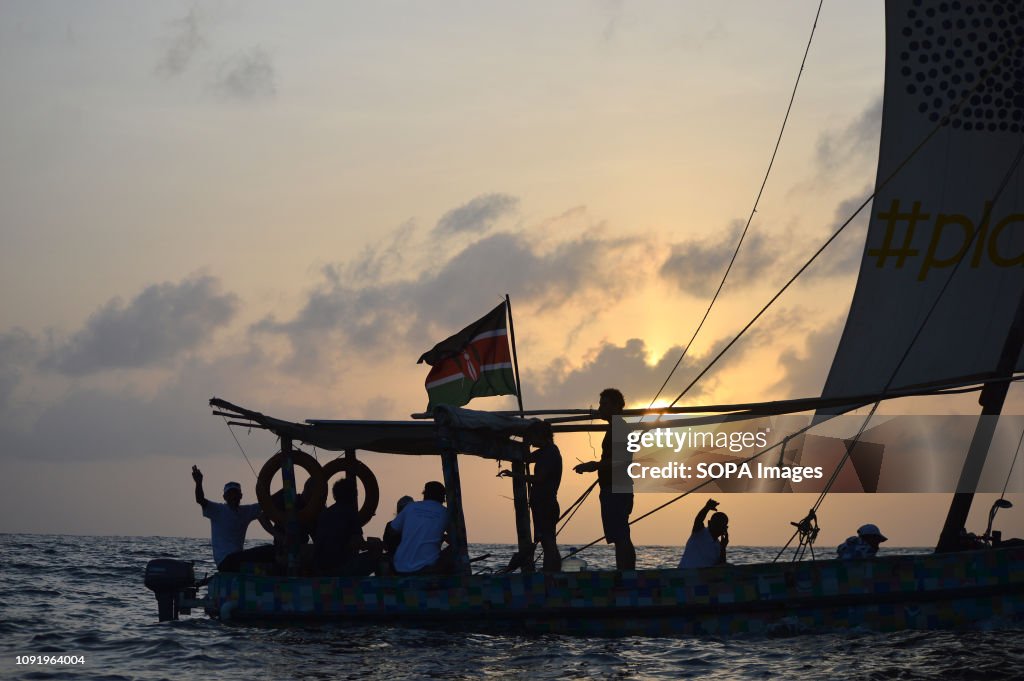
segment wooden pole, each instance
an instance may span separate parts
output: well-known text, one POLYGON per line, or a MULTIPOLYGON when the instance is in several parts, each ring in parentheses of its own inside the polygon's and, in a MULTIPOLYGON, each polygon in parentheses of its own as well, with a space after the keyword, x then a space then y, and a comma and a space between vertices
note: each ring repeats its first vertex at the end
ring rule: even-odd
MULTIPOLYGON (((352 497, 351 502, 352 506, 350 510, 357 513, 359 509, 358 490, 358 486, 356 482, 356 476, 354 472, 350 473, 347 470, 344 475, 347 482, 351 477, 351 484, 356 487, 356 494, 352 497)), ((352 462, 353 467, 353 471, 355 470, 356 454, 356 450, 352 449, 348 449, 344 451, 344 459, 352 462)), ((328 498, 330 501, 331 490, 328 488, 328 498)))
MULTIPOLYGON (((511 461, 511 468, 513 475, 513 494, 519 554, 523 559, 521 563, 523 572, 534 572, 533 554, 535 547, 532 537, 532 532, 529 505, 529 490, 525 477, 528 472, 528 464, 524 461, 511 461)), ((509 334, 516 385, 516 394, 520 417, 524 414, 521 386, 514 331, 514 325, 511 309, 510 298, 507 293, 505 298, 509 324, 509 334)))
POLYGON ((281 447, 284 454, 284 459, 281 470, 283 483, 285 516, 285 535, 286 567, 287 575, 294 576, 299 573, 299 553, 300 549, 299 538, 300 531, 297 514, 297 494, 292 453, 292 440, 288 438, 281 438, 281 447))
POLYGON ((461 491, 461 483, 459 471, 457 453, 454 447, 451 435, 448 431, 448 426, 443 426, 438 438, 441 450, 442 468, 450 521, 448 531, 450 541, 455 560, 455 574, 471 574, 468 551, 468 543, 461 491))

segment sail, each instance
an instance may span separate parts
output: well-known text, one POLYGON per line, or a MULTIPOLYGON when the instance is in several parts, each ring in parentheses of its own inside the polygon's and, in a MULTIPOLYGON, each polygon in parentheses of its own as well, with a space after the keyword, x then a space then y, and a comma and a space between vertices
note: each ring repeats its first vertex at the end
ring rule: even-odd
POLYGON ((882 128, 875 196, 856 289, 842 336, 822 396, 874 394, 885 390, 993 372, 1024 287, 1024 173, 1014 163, 1024 139, 1024 0, 996 2, 889 0, 886 4, 886 57, 882 128))

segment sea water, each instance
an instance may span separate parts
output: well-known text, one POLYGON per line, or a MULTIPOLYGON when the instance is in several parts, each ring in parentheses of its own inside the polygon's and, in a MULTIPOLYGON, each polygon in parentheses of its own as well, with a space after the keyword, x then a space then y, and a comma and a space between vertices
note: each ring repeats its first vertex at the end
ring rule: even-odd
MULTIPOLYGON (((144 567, 151 558, 166 557, 195 560, 197 576, 213 569, 208 540, 180 538, 0 535, 0 677, 19 679, 245 679, 608 679, 749 678, 1004 679, 1024 677, 1024 638, 1021 631, 920 632, 880 633, 851 630, 785 637, 589 638, 560 635, 487 634, 385 625, 254 626, 222 624, 198 612, 175 622, 158 623, 156 598, 143 584, 144 567), (17 664, 18 657, 69 656, 75 664, 17 664)), ((678 547, 637 547, 639 568, 674 567, 682 550, 678 547)), ((492 554, 474 567, 493 570, 506 564, 514 549, 505 545, 472 545, 471 555, 492 554)), ((729 546, 731 563, 771 561, 779 549, 729 546)), ((608 546, 598 546, 583 552, 590 569, 609 569, 615 560, 608 546)))

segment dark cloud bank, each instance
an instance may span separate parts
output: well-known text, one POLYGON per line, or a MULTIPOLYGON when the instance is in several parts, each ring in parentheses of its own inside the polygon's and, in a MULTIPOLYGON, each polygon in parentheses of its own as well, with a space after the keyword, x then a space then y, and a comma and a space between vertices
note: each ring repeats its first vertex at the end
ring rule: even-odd
POLYGON ((42 367, 70 375, 84 375, 108 369, 145 367, 159 365, 178 356, 209 338, 215 329, 230 322, 236 311, 238 304, 236 295, 220 293, 218 281, 208 275, 179 282, 150 285, 126 305, 118 299, 111 300, 90 317, 83 328, 49 354, 42 362, 42 367))
MULTIPOLYGON (((5 456, 100 459, 161 454, 179 455, 223 450, 225 443, 219 422, 209 418, 205 400, 213 394, 252 394, 252 385, 281 380, 283 368, 294 379, 296 367, 315 377, 325 359, 349 355, 363 361, 388 352, 408 353, 410 372, 418 353, 495 305, 506 291, 522 309, 554 311, 542 317, 551 321, 572 301, 571 318, 584 300, 595 315, 649 278, 657 263, 634 267, 649 251, 649 243, 602 235, 601 230, 585 228, 560 239, 537 242, 524 233, 487 232, 487 226, 514 211, 518 201, 503 194, 483 195, 445 214, 429 234, 452 239, 478 238, 458 249, 442 237, 434 245, 437 261, 398 278, 385 273, 388 257, 401 259, 422 245, 413 238, 411 223, 349 263, 324 269, 322 280, 293 317, 282 320, 269 317, 249 327, 253 342, 268 335, 289 340, 293 354, 283 367, 248 343, 211 360, 202 360, 194 353, 237 314, 239 300, 208 275, 149 286, 127 302, 116 299, 106 303, 65 340, 45 345, 22 330, 0 334, 0 435, 8 445, 5 456), (25 372, 34 370, 79 378, 152 367, 175 367, 175 375, 150 398, 140 399, 128 390, 94 389, 85 384, 74 387, 43 410, 34 424, 12 424, 3 409, 25 372)), ((683 349, 676 345, 652 366, 645 341, 634 338, 619 344, 606 342, 595 348, 579 348, 543 367, 524 367, 524 391, 531 406, 582 406, 594 403, 601 389, 616 385, 632 400, 649 398, 666 377, 683 349)), ((777 387, 799 395, 823 377, 825 353, 838 326, 810 335, 807 352, 786 352, 779 358, 787 376, 777 387)), ((686 398, 688 404, 701 399, 721 371, 793 326, 790 319, 756 326, 686 398)), ((704 355, 686 357, 664 396, 672 399, 730 339, 721 337, 704 355)), ((678 246, 689 253, 706 253, 705 274, 722 265, 727 244, 713 241, 678 246)), ((376 417, 400 418, 410 406, 368 393, 367 403, 376 417)), ((661 273, 692 289, 703 290, 704 283, 665 264, 661 273)), ((773 250, 756 237, 750 241, 751 253, 772 257, 773 250)), ((285 398, 254 407, 274 413, 287 402, 285 398)), ((738 281, 752 281, 758 275, 748 270, 738 281)), ((570 334, 570 327, 555 327, 549 333, 570 334)))

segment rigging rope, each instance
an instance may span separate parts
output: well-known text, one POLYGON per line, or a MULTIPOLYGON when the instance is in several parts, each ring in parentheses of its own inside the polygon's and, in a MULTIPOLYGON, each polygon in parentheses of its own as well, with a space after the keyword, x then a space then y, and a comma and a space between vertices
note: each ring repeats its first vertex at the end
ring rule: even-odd
POLYGON ((235 435, 232 428, 225 417, 222 416, 228 429, 240 450, 244 458, 252 471, 254 476, 258 478, 258 475, 255 470, 240 443, 238 439, 235 435))
MULTIPOLYGON (((635 518, 629 520, 627 525, 632 525, 667 507, 710 484, 714 483, 715 479, 708 479, 687 491, 635 518)), ((748 463, 785 444, 786 440, 780 441, 746 458, 741 463, 748 463)), ((863 404, 856 404, 847 407, 835 414, 824 415, 824 420, 826 421, 863 406, 863 404)), ((577 549, 573 554, 577 554, 595 545, 606 537, 602 536, 577 549)), ((811 423, 793 433, 789 437, 795 437, 818 425, 815 423, 811 423)))
POLYGON ((660 388, 650 403, 649 408, 653 406, 682 362, 703 326, 718 298, 730 273, 755 214, 772 170, 793 105, 798 87, 805 67, 824 0, 820 0, 805 50, 784 117, 768 166, 744 228, 731 258, 719 284, 693 334, 660 388))
MULTIPOLYGON (((966 91, 959 101, 951 105, 946 114, 940 118, 929 132, 894 169, 886 178, 877 184, 874 190, 805 263, 737 334, 680 393, 669 406, 675 406, 708 372, 721 358, 796 280, 880 192, 893 180, 942 128, 949 124, 950 117, 960 109, 984 84, 990 69, 981 75, 971 90, 966 91)), ((1020 161, 1019 153, 997 194, 985 209, 990 209, 1001 194, 1013 172, 1020 161)), ((992 68, 1001 67, 1010 60, 1012 53, 1008 53, 992 68)))
POLYGON ((1016 451, 1010 466, 1004 486, 1001 493, 1000 500, 1004 499, 1009 481, 1017 459, 1020 452, 1022 443, 1024 443, 1024 430, 1022 430, 1021 438, 1019 440, 1016 451))
MULTIPOLYGON (((919 326, 917 330, 890 376, 882 392, 882 398, 889 391, 898 373, 909 356, 912 349, 921 336, 925 328, 951 284, 965 258, 961 258, 955 263, 946 280, 919 326)), ((992 207, 997 203, 1024 156, 1024 144, 1022 144, 1005 174, 994 196, 990 201, 986 201, 981 224, 987 224, 992 207)), ((874 405, 853 442, 848 446, 847 451, 840 463, 839 468, 846 462, 871 417, 876 411, 880 401, 874 403, 874 405)), ((815 507, 816 510, 828 492, 838 473, 838 468, 827 485, 815 507)), ((976 226, 966 247, 965 253, 969 252, 981 231, 976 226)))
MULTIPOLYGON (((937 294, 931 306, 919 325, 914 335, 883 388, 879 400, 875 402, 853 440, 847 443, 846 451, 833 472, 807 517, 801 523, 815 516, 845 464, 851 456, 869 422, 892 385, 899 372, 951 284, 964 259, 962 258, 955 263, 942 287, 937 294)), ((982 220, 979 225, 988 224, 990 211, 1002 195, 1024 156, 1024 144, 1022 144, 1003 177, 992 199, 985 203, 982 220)), ((982 230, 975 227, 964 252, 968 253, 982 230)), ((799 526, 794 536, 801 531, 799 526)), ((786 546, 793 540, 792 536, 786 546)))
MULTIPOLYGON (((556 538, 568 524, 595 487, 598 482, 596 478, 587 489, 560 516, 556 522, 561 522, 564 517, 565 519, 564 523, 556 529, 556 538)), ((592 456, 596 458, 596 451, 593 445, 591 434, 588 430, 587 434, 588 444, 592 451, 592 456)), ((591 423, 593 419, 591 416, 591 423)))
POLYGON ((566 527, 572 518, 582 505, 585 500, 593 490, 597 484, 597 480, 595 480, 581 495, 578 499, 571 504, 560 516, 556 522, 560 522, 565 519, 564 523, 556 531, 556 538, 560 532, 566 527))

